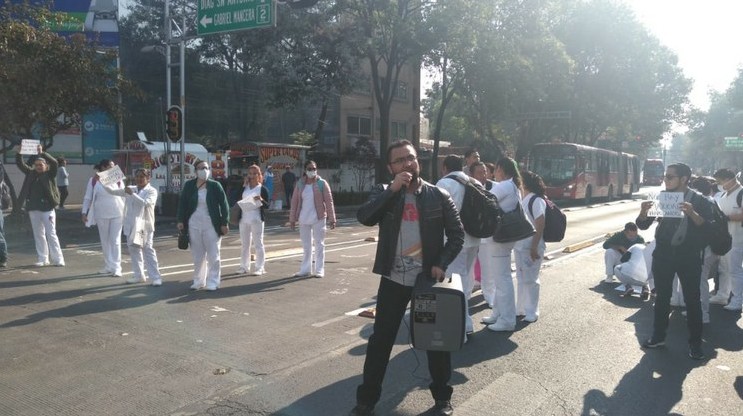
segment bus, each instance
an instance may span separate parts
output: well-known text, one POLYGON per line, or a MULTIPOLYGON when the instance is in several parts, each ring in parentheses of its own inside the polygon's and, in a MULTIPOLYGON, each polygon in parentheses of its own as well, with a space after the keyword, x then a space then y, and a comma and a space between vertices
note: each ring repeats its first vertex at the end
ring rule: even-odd
POLYGON ((640 165, 638 157, 631 154, 569 143, 543 143, 534 145, 527 159, 527 168, 543 177, 546 188, 546 195, 552 200, 581 200, 588 204, 595 198, 604 198, 611 200, 617 197, 630 197, 632 193, 638 191, 640 186, 640 165))
POLYGON ((644 161, 643 170, 643 177, 642 184, 646 186, 657 186, 663 184, 663 177, 665 168, 662 159, 648 159, 644 161))

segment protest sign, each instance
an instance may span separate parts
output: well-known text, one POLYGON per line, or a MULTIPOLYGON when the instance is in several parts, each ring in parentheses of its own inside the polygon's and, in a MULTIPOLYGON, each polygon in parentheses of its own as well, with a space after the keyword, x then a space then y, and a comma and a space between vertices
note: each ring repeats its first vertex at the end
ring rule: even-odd
POLYGON ((681 192, 672 192, 663 191, 656 193, 649 193, 647 198, 654 202, 647 215, 654 217, 683 218, 683 214, 680 207, 682 202, 684 202, 684 194, 681 192))
POLYGON ((114 167, 101 172, 97 172, 98 177, 99 175, 99 180, 102 185, 105 186, 125 180, 125 175, 118 165, 114 167))
POLYGON ((40 144, 40 140, 24 139, 21 142, 20 155, 35 155, 39 154, 38 147, 40 144))

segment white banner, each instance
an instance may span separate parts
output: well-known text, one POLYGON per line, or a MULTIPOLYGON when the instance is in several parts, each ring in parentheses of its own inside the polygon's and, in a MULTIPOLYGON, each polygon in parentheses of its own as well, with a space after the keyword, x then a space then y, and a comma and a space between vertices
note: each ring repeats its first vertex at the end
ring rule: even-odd
POLYGON ((683 201, 684 203, 684 194, 681 192, 670 192, 662 191, 658 193, 649 193, 647 198, 654 202, 647 215, 654 217, 683 218, 683 213, 680 208, 683 201))

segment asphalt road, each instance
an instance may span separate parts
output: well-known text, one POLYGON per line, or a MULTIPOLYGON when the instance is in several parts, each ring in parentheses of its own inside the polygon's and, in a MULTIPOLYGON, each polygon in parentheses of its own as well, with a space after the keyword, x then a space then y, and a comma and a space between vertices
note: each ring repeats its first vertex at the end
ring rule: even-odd
MULTIPOLYGON (((188 291, 192 270, 189 253, 175 248, 173 222, 160 221, 156 245, 165 282, 161 288, 123 284, 123 279, 96 275, 102 263, 96 232, 76 225, 76 212, 59 222, 67 268, 27 268, 35 259, 31 242, 18 236, 11 244, 11 268, 0 273, 0 415, 345 415, 353 407, 372 321, 357 314, 373 305, 379 277, 371 274, 375 243, 365 240, 376 235, 376 229, 357 225, 352 210, 341 211, 340 227, 328 233, 326 278, 291 278, 298 269, 301 255, 297 233, 283 227, 281 214, 274 215, 267 226, 268 273, 260 278, 237 275, 239 243, 235 234, 223 239, 223 285, 217 292, 188 291)), ((686 327, 679 309, 673 312, 666 349, 646 352, 638 347, 652 329, 652 303, 619 297, 613 286, 601 283, 603 272, 602 250, 596 244, 571 253, 563 253, 564 246, 583 246, 620 227, 635 216, 640 202, 627 201, 570 209, 567 241, 547 247, 551 254, 542 271, 541 317, 535 324, 520 323, 514 333, 492 333, 478 323, 468 343, 453 355, 455 415, 743 415, 743 333, 741 316, 713 305, 710 324, 705 326, 705 350, 711 359, 697 363, 686 356, 686 327)), ((432 404, 424 352, 411 349, 404 324, 394 348, 377 415, 423 415, 432 404)), ((478 292, 470 306, 476 321, 490 312, 478 292)))

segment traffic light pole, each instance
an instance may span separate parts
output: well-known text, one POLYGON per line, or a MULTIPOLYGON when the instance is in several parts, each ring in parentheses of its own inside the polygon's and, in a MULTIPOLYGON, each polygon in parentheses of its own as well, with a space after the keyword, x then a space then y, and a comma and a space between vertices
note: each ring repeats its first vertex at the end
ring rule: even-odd
POLYGON ((185 139, 186 135, 185 122, 186 109, 185 94, 185 40, 186 20, 184 15, 182 25, 182 29, 180 43, 179 47, 180 51, 180 66, 179 70, 180 78, 180 105, 182 114, 181 123, 180 154, 180 179, 179 192, 182 190, 185 182, 185 160, 186 156, 185 147, 185 139))

